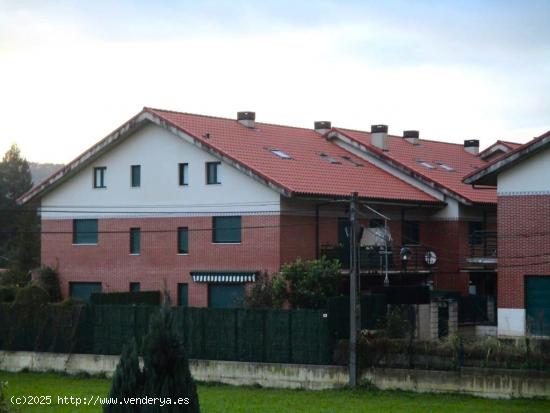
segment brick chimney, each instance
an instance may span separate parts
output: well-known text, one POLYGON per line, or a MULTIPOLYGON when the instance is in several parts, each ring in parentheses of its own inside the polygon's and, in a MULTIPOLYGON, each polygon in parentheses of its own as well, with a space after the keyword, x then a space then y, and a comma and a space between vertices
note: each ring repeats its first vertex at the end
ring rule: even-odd
POLYGON ((468 152, 472 154, 477 155, 479 154, 479 140, 474 139, 472 140, 464 140, 464 149, 468 152))
POLYGON ((408 142, 414 145, 418 145, 419 143, 419 131, 415 130, 408 130, 403 132, 403 138, 408 142))
POLYGON ((388 125, 371 125, 371 144, 376 147, 385 151, 389 151, 388 140, 388 134, 387 136, 388 129, 388 125))
POLYGON ((248 111, 244 111, 242 112, 238 112, 237 115, 237 120, 243 125, 249 128, 255 128, 255 112, 248 111))

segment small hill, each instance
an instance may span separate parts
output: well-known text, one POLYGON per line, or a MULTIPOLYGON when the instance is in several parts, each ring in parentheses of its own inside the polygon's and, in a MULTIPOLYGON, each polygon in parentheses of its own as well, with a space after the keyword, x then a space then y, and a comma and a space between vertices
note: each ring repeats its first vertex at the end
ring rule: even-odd
POLYGON ((39 183, 52 174, 56 171, 64 166, 64 164, 42 163, 29 162, 30 171, 31 171, 33 186, 39 183))

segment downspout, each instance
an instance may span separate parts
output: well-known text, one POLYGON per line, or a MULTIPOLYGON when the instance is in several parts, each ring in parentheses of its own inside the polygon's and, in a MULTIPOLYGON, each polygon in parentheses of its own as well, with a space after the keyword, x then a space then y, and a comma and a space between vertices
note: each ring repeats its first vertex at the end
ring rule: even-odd
POLYGON ((320 240, 320 210, 320 206, 319 204, 315 204, 315 255, 316 259, 320 259, 320 244, 319 246, 320 240))

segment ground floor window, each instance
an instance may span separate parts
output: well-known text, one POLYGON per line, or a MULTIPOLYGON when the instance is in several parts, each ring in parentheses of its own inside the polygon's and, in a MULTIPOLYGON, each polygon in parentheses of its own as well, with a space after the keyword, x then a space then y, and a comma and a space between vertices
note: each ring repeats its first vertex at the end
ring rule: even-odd
POLYGON ((102 286, 101 282, 69 282, 69 294, 71 298, 80 299, 88 302, 92 293, 102 293, 102 286))
POLYGON ((245 284, 209 284, 208 289, 208 306, 212 308, 236 308, 242 306, 245 296, 245 284))
POLYGON ((177 294, 178 306, 181 307, 188 307, 188 284, 186 283, 179 283, 178 286, 177 294))
POLYGON ((138 282, 131 282, 129 287, 131 293, 132 292, 139 292, 140 290, 140 283, 138 282))

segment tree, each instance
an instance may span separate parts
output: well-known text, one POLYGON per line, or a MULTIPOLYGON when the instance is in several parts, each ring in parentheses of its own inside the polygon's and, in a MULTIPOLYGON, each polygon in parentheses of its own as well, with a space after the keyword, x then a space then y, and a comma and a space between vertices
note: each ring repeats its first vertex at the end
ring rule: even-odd
POLYGON ((308 261, 304 261, 299 259, 292 263, 284 265, 281 270, 281 275, 287 286, 285 291, 286 299, 292 308, 305 308, 316 309, 325 307, 328 298, 339 295, 342 278, 340 274, 340 265, 338 261, 329 259, 322 257, 321 259, 308 261))
POLYGON ((12 272, 11 278, 25 277, 28 271, 38 265, 39 245, 39 221, 34 207, 23 207, 17 204, 17 199, 32 187, 32 179, 28 162, 23 158, 17 145, 13 144, 4 156, 0 165, 0 226, 2 230, 0 234, 0 256, 4 258, 0 265, 5 265, 6 260, 12 272))
MULTIPOLYGON (((112 379, 111 389, 108 396, 111 400, 116 399, 120 401, 126 398, 134 398, 143 397, 143 375, 140 369, 138 355, 136 345, 134 340, 124 347, 120 359, 112 379)), ((103 413, 139 413, 141 410, 141 405, 137 404, 122 404, 112 403, 103 405, 103 413)))
POLYGON ((173 312, 166 303, 158 313, 152 316, 149 332, 144 340, 143 352, 144 364, 144 394, 148 397, 170 398, 173 402, 178 400, 187 398, 188 404, 176 404, 161 406, 157 404, 153 406, 149 405, 143 410, 148 413, 185 412, 200 413, 200 407, 195 384, 189 369, 189 363, 181 339, 174 326, 173 312))

